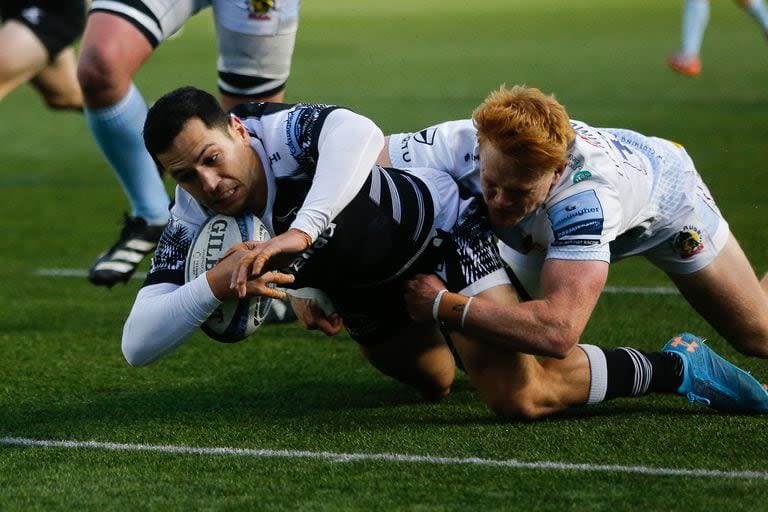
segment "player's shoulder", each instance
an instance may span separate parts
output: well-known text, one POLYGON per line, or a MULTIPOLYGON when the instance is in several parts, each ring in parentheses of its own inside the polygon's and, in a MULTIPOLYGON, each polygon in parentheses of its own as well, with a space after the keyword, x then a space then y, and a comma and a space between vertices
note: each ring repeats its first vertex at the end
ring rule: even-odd
POLYGON ((402 145, 409 145, 415 147, 421 147, 425 150, 437 151, 447 151, 451 153, 474 153, 477 142, 477 132, 471 119, 462 119, 442 122, 409 134, 404 134, 402 145))
POLYGON ((426 139, 437 135, 443 137, 463 140, 472 143, 476 142, 477 132, 472 119, 462 119, 458 120, 450 120, 439 123, 417 133, 415 137, 420 136, 426 139))
POLYGON ((256 103, 238 106, 230 112, 239 117, 250 133, 260 139, 265 146, 270 146, 274 144, 287 144, 294 154, 302 153, 307 147, 316 142, 321 127, 330 113, 339 110, 349 110, 339 106, 330 104, 300 103, 293 104, 273 103, 256 103))
POLYGON ((171 216, 178 222, 192 226, 202 226, 211 215, 205 208, 192 197, 189 193, 179 186, 176 185, 174 202, 171 208, 171 216))

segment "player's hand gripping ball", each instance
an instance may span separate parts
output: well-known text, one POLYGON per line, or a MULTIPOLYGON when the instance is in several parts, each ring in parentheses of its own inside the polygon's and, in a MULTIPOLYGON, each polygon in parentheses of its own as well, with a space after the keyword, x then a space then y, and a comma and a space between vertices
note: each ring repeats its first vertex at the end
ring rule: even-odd
MULTIPOLYGON (((206 222, 190 247, 186 262, 185 279, 188 282, 213 267, 228 250, 235 245, 249 240, 264 241, 270 238, 268 231, 259 218, 253 215, 233 217, 222 215, 215 215, 206 222)), ((270 310, 272 299, 259 296, 254 296, 241 299, 232 299, 224 301, 200 327, 210 337, 218 342, 230 343, 243 340, 259 328, 270 310)))

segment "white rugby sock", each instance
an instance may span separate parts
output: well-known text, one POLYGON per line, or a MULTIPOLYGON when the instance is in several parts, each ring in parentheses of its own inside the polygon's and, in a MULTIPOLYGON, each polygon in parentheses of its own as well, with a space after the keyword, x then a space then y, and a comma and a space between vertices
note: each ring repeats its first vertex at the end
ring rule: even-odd
POLYGON ((585 344, 580 344, 577 346, 584 351, 589 361, 591 375, 589 392, 587 404, 594 404, 602 402, 605 398, 608 381, 608 372, 606 356, 603 350, 596 346, 585 344))

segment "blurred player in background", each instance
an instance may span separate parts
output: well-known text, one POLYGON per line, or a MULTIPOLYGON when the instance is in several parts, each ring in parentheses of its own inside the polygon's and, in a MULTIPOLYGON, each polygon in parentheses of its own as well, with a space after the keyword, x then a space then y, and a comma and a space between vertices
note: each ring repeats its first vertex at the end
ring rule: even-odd
MULTIPOLYGON (((640 351, 607 351, 578 343, 606 282, 610 261, 640 253, 667 273, 690 304, 734 347, 746 354, 768 358, 768 276, 759 281, 685 150, 672 142, 622 129, 600 129, 569 119, 566 111, 556 100, 533 88, 515 87, 510 90, 503 87, 490 95, 469 120, 447 122, 413 133, 392 135, 379 161, 384 165, 437 168, 451 174, 469 194, 482 194, 495 230, 503 241, 502 254, 518 277, 531 276, 522 283, 532 300, 510 306, 477 298, 473 301, 445 292, 447 286, 434 276, 420 276, 408 283, 406 296, 412 316, 420 321, 434 317, 446 301, 464 309, 464 330, 481 340, 491 341, 510 350, 567 358, 578 345, 584 349, 592 368, 591 396, 597 401, 624 388, 636 394, 648 391, 656 363, 640 351)), ((487 378, 477 383, 490 397, 498 396, 500 379, 487 378)), ((768 400, 758 384, 754 397, 766 407, 768 400)), ((482 361, 490 368, 504 359, 482 361)), ((678 392, 686 394, 692 390, 684 384, 678 392)), ((710 380, 716 381, 719 370, 714 369, 710 380)))
POLYGON ((28 82, 37 90, 50 108, 60 110, 81 110, 83 105, 82 95, 76 76, 76 58, 73 44, 81 34, 85 23, 85 6, 83 0, 0 0, 0 84, 0 100, 17 87, 28 82))
POLYGON ((179 30, 188 19, 205 7, 212 6, 219 52, 218 81, 222 103, 227 109, 246 101, 282 101, 289 72, 298 24, 299 0, 93 0, 82 42, 77 74, 84 96, 86 117, 93 136, 112 167, 130 201, 131 211, 116 243, 98 257, 89 270, 89 280, 96 285, 110 286, 128 280, 144 257, 153 250, 169 218, 169 201, 161 174, 144 147, 141 132, 147 111, 146 103, 133 81, 133 77, 157 46, 179 30))
MULTIPOLYGON (((710 0, 686 0, 682 20, 682 44, 680 50, 668 58, 668 63, 671 68, 681 74, 693 77, 699 75, 702 67, 700 53, 703 39, 710 16, 710 0)), ((735 0, 738 4, 746 10, 756 21, 759 25, 766 38, 768 38, 768 8, 764 0, 735 0)))

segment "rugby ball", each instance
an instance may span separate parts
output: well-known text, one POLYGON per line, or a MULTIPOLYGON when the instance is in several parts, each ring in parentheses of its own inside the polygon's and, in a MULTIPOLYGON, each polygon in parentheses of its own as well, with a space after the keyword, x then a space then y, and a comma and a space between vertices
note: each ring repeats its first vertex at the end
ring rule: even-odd
MULTIPOLYGON (((249 240, 261 241, 270 239, 268 231, 259 218, 253 215, 234 216, 216 215, 207 220, 191 245, 187 257, 185 269, 185 280, 188 282, 214 267, 221 257, 234 245, 249 240)), ((243 299, 232 299, 224 301, 201 326, 206 335, 219 342, 230 343, 243 340, 254 332, 260 327, 270 310, 272 299, 264 297, 256 296, 243 299)))

